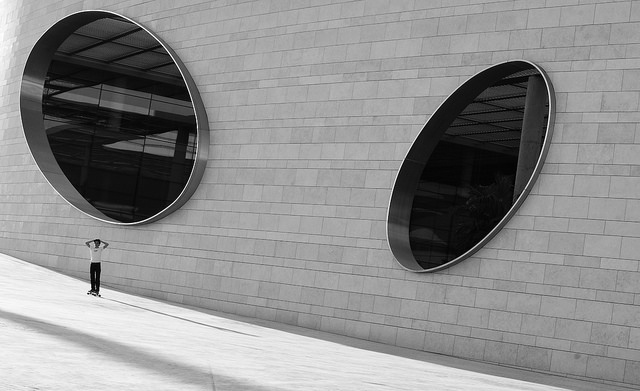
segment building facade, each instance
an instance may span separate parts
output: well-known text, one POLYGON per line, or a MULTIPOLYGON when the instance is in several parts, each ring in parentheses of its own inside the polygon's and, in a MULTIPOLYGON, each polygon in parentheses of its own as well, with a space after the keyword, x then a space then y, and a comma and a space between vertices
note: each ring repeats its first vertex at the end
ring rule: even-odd
POLYGON ((114 288, 195 306, 280 322, 420 350, 616 384, 640 385, 640 1, 566 1, 270 0, 192 0, 153 2, 114 0, 14 0, 0 4, 0 100, 0 251, 74 276, 88 277, 85 241, 99 236, 111 244, 104 256, 103 283, 114 288), (94 219, 69 204, 45 179, 27 144, 21 118, 20 93, 26 61, 41 36, 60 20, 78 11, 99 10, 112 11, 136 22, 161 38, 181 59, 196 85, 208 118, 209 149, 200 185, 182 207, 164 218, 142 225, 118 225, 94 219), (387 244, 387 215, 395 179, 409 149, 431 115, 459 86, 484 69, 513 59, 529 61, 544 69, 555 90, 555 121, 548 151, 533 187, 511 219, 479 251, 451 267, 431 273, 409 271, 397 262, 387 244))

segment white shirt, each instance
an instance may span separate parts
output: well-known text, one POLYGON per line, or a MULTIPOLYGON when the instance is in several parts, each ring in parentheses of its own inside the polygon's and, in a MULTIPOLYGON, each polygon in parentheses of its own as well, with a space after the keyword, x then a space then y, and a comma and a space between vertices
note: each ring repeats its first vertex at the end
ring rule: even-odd
POLYGON ((92 264, 93 263, 101 262, 102 251, 105 249, 101 245, 95 248, 95 242, 94 244, 93 242, 89 244, 89 248, 91 260, 92 264))

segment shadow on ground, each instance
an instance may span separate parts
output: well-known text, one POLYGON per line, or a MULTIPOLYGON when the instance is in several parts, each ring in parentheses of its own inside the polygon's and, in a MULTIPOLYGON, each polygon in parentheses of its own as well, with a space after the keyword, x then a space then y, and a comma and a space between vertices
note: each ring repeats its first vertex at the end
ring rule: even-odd
POLYGON ((59 325, 29 316, 6 311, 0 310, 0 318, 19 324, 29 329, 52 336, 65 342, 92 351, 97 355, 105 354, 127 365, 136 366, 147 371, 160 373, 167 376, 171 376, 182 383, 191 385, 202 386, 204 390, 208 389, 216 391, 216 384, 234 385, 238 389, 249 391, 279 391, 273 387, 264 387, 259 385, 246 383, 234 378, 224 376, 176 361, 169 360, 137 348, 71 328, 59 325))

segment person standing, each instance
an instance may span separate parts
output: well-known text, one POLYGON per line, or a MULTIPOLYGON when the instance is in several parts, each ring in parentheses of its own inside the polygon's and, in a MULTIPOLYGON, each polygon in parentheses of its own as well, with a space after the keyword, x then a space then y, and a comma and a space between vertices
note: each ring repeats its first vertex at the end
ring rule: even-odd
POLYGON ((99 239, 89 240, 90 241, 85 242, 86 246, 89 247, 91 264, 90 265, 90 272, 91 290, 86 294, 91 294, 95 296, 100 296, 100 285, 101 263, 102 253, 110 244, 99 239))

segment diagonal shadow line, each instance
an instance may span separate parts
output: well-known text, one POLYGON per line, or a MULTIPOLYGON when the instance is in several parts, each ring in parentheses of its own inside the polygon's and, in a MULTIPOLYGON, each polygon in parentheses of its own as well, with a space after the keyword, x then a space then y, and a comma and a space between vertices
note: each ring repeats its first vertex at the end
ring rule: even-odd
POLYGON ((215 329, 221 331, 229 332, 252 337, 259 337, 256 335, 242 332, 226 328, 215 326, 209 324, 196 321, 186 318, 151 309, 114 299, 108 298, 104 298, 102 299, 118 303, 124 305, 143 310, 165 316, 188 322, 199 325, 215 329))
POLYGON ((205 386, 209 389, 217 390, 216 383, 223 384, 232 384, 235 389, 241 389, 247 391, 278 391, 278 388, 264 386, 248 383, 240 379, 213 373, 210 366, 208 371, 189 365, 157 356, 143 350, 105 338, 99 337, 68 327, 56 324, 40 319, 0 309, 0 317, 29 327, 43 333, 56 337, 69 343, 93 350, 97 353, 110 355, 119 362, 136 366, 149 371, 154 371, 165 375, 169 375, 187 384, 205 386))

